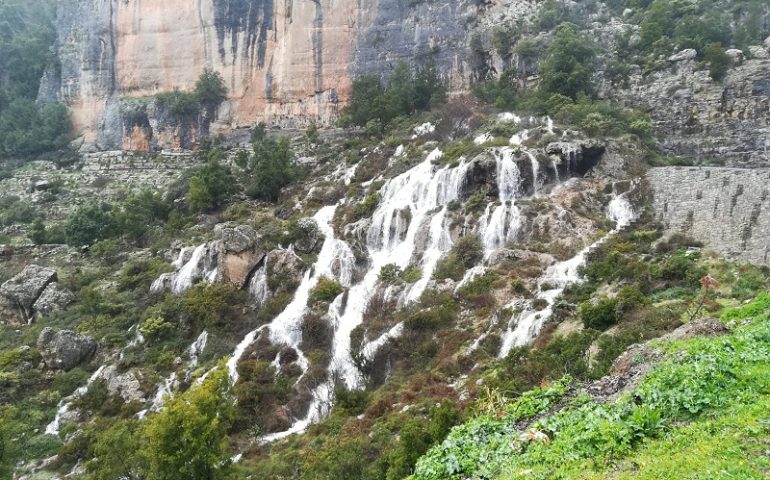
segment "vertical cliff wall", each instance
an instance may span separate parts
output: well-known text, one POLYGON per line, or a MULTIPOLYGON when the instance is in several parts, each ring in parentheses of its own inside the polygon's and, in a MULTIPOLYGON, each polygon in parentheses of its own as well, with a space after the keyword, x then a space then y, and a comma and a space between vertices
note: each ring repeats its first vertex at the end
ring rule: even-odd
POLYGON ((653 207, 657 218, 671 231, 680 232, 700 241, 729 258, 740 259, 756 264, 770 264, 770 169, 706 168, 684 167, 651 168, 647 176, 654 195, 653 207))
POLYGON ((420 2, 401 0, 61 0, 58 7, 56 53, 61 67, 46 74, 41 91, 42 99, 63 100, 71 107, 75 125, 87 149, 146 149, 156 146, 189 146, 210 127, 214 132, 263 121, 285 127, 300 127, 312 122, 331 123, 349 95, 353 77, 366 73, 386 76, 398 61, 435 62, 453 91, 464 89, 472 72, 468 54, 469 34, 479 19, 531 13, 537 8, 534 1, 499 0, 482 4, 474 0, 435 0, 420 2), (175 118, 149 100, 154 94, 178 89, 189 92, 205 67, 222 73, 230 92, 230 99, 218 109, 216 118, 175 118))

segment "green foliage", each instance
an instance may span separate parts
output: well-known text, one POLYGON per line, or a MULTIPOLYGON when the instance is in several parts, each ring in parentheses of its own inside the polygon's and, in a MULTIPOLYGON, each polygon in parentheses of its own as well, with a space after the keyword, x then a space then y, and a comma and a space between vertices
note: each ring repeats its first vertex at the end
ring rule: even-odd
POLYGON ((235 180, 229 169, 219 163, 220 152, 216 151, 210 155, 210 159, 206 164, 195 171, 189 180, 189 186, 187 194, 187 198, 189 206, 193 211, 205 211, 220 208, 229 197, 234 193, 236 186, 235 180))
POLYGON ((112 425, 108 429, 101 431, 95 439, 91 439, 92 459, 85 464, 86 470, 94 480, 108 480, 116 478, 121 478, 132 480, 143 478, 143 466, 138 456, 137 448, 141 443, 141 432, 140 423, 136 420, 121 420, 112 425))
POLYGON ((434 272, 434 278, 439 279, 449 278, 455 280, 460 280, 467 269, 472 267, 483 258, 483 246, 480 239, 477 235, 468 235, 460 238, 450 251, 447 256, 439 261, 434 272))
POLYGON ((43 0, 10 0, 0 4, 0 73, 0 128, 0 158, 32 155, 65 148, 69 140, 70 126, 69 113, 64 105, 53 103, 40 106, 35 104, 43 72, 52 64, 51 47, 54 43, 55 33, 52 23, 54 12, 53 3, 43 0))
POLYGON ((238 363, 239 382, 234 386, 234 393, 237 400, 237 406, 239 422, 236 427, 242 430, 247 428, 258 434, 274 431, 275 420, 273 412, 288 400, 288 396, 291 390, 291 382, 283 375, 277 375, 274 367, 268 362, 248 359, 238 363))
POLYGON ((413 71, 405 62, 400 62, 394 69, 387 86, 384 86, 377 76, 362 76, 353 81, 351 97, 348 105, 343 112, 341 123, 345 126, 365 126, 371 122, 376 122, 381 127, 400 116, 427 109, 434 105, 444 101, 446 93, 446 89, 440 81, 437 70, 433 64, 428 64, 413 71))
POLYGON ((540 74, 541 78, 540 91, 543 98, 548 98, 554 94, 561 94, 574 99, 580 94, 588 95, 592 92, 591 81, 594 70, 593 66, 595 51, 589 40, 581 33, 579 27, 570 23, 564 23, 557 28, 555 38, 549 46, 545 59, 541 65, 540 74))
POLYGON ((162 92, 155 95, 156 101, 160 107, 167 109, 173 114, 180 117, 190 117, 198 115, 200 108, 200 104, 196 93, 182 91, 177 88, 169 92, 162 92))
POLYGON ((235 311, 238 305, 244 304, 246 300, 246 293, 237 289, 230 284, 218 283, 209 284, 199 283, 185 293, 181 300, 180 306, 182 313, 188 317, 195 330, 201 330, 205 327, 225 325, 236 317, 235 311))
POLYGON ((515 69, 511 67, 504 70, 498 78, 481 83, 474 86, 473 91, 476 96, 483 101, 501 109, 505 109, 514 108, 517 97, 518 85, 517 73, 515 69))
MULTIPOLYGON (((526 478, 605 478, 633 466, 623 478, 636 478, 640 469, 654 469, 658 462, 673 463, 679 471, 710 472, 716 460, 699 458, 688 468, 674 459, 639 462, 634 460, 635 451, 656 444, 665 432, 668 439, 696 434, 710 440, 711 444, 698 443, 710 451, 723 445, 725 439, 713 435, 714 423, 711 419, 724 415, 734 420, 733 412, 748 412, 756 404, 770 401, 766 372, 770 364, 770 354, 766 347, 770 334, 768 319, 770 295, 761 294, 753 303, 723 313, 723 319, 748 319, 744 325, 724 337, 691 339, 664 346, 669 356, 645 378, 632 393, 612 403, 595 403, 588 398, 579 396, 561 410, 536 420, 525 432, 516 431, 514 411, 545 412, 554 401, 540 403, 539 396, 531 397, 527 394, 507 410, 513 418, 478 417, 452 430, 445 443, 434 447, 418 461, 413 480, 442 479, 522 478, 520 472, 527 472, 526 478)), ((737 460, 742 478, 760 478, 758 465, 748 466, 742 455, 724 451, 737 460)), ((739 442, 754 447, 754 440, 764 437, 763 429, 744 429, 739 442)), ((766 416, 763 409, 752 409, 760 414, 752 419, 752 423, 766 416)), ((665 477, 646 475, 642 478, 682 478, 665 474, 665 477)), ((686 439, 677 449, 690 448, 691 443, 686 439)), ((759 448, 754 455, 762 455, 759 448)))
POLYGON ((167 321, 159 316, 156 316, 145 319, 140 326, 140 331, 143 336, 151 341, 161 339, 174 331, 175 327, 172 323, 167 321))
POLYGON ((115 231, 115 225, 108 206, 94 203, 90 203, 76 209, 68 217, 64 225, 66 240, 67 244, 74 246, 85 246, 110 237, 115 231))
POLYGON ((290 147, 288 139, 284 137, 277 141, 267 136, 254 142, 253 147, 254 155, 251 168, 252 178, 246 193, 252 198, 274 202, 278 200, 281 190, 297 178, 297 172, 294 163, 294 155, 290 147))
POLYGON ((223 78, 220 73, 207 68, 200 75, 196 82, 194 92, 197 100, 211 112, 221 103, 226 100, 228 91, 223 78))
POLYGON ((310 291, 310 302, 314 303, 319 302, 331 302, 345 290, 340 283, 333 279, 323 276, 318 279, 317 285, 310 291))
POLYGON ((161 195, 148 189, 144 189, 137 192, 133 192, 111 210, 112 220, 119 232, 135 242, 142 243, 146 242, 151 227, 164 223, 168 219, 171 209, 168 203, 164 202, 161 195))
POLYGON ((235 407, 228 393, 230 386, 227 369, 220 368, 211 372, 203 384, 194 386, 187 392, 176 395, 167 401, 162 411, 147 418, 141 434, 140 455, 146 460, 147 477, 159 480, 176 480, 180 478, 211 480, 227 478, 231 466, 230 455, 228 451, 227 432, 233 422, 235 414, 235 407))
POLYGON ((730 65, 730 59, 721 43, 708 43, 703 50, 703 59, 708 63, 710 76, 715 80, 722 80, 725 76, 730 65))

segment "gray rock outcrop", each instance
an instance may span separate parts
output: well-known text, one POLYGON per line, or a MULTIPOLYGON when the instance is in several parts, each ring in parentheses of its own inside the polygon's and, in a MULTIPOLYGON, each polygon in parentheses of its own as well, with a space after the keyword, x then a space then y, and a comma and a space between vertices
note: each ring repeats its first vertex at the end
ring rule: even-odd
POLYGON ((274 290, 290 291, 296 288, 301 282, 304 275, 305 265, 301 258, 289 250, 277 249, 270 252, 266 257, 267 267, 267 281, 269 286, 276 287, 274 290))
POLYGON ((140 382, 136 375, 132 372, 119 373, 117 369, 113 364, 103 369, 99 378, 103 380, 108 391, 112 395, 118 395, 127 402, 132 401, 139 401, 144 400, 145 395, 141 388, 140 382))
POLYGON ((91 359, 96 352, 97 344, 93 338, 68 330, 61 330, 57 331, 50 327, 45 327, 37 339, 37 346, 44 363, 49 369, 62 370, 70 370, 78 365, 91 359))
POLYGON ((215 233, 218 239, 217 246, 217 279, 222 282, 230 283, 237 288, 243 288, 255 266, 260 262, 266 253, 261 244, 261 238, 253 228, 247 225, 220 224, 215 227, 215 233))
POLYGON ((67 289, 55 282, 47 285, 35 302, 32 308, 41 315, 47 315, 64 309, 75 300, 74 294, 67 289))
POLYGON ((31 322, 34 314, 34 305, 48 285, 56 281, 57 277, 56 271, 52 269, 36 265, 28 265, 23 271, 4 283, 0 287, 0 294, 7 299, 9 304, 17 309, 22 319, 27 322, 31 322))

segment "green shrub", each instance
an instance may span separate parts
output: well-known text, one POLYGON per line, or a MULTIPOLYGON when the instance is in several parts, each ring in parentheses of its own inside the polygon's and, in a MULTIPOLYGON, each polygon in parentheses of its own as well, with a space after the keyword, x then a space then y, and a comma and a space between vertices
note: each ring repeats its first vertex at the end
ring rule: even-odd
POLYGON ((293 162, 293 153, 290 147, 288 139, 284 137, 277 141, 271 138, 265 137, 253 143, 253 158, 251 168, 252 178, 246 193, 252 198, 276 202, 282 189, 294 181, 297 177, 296 167, 293 162))
POLYGON ((181 299, 180 307, 183 314, 189 317, 190 322, 196 330, 217 325, 225 325, 233 320, 236 315, 236 310, 239 305, 243 305, 246 301, 247 294, 229 284, 217 283, 211 284, 199 283, 187 291, 181 299))
POLYGON ((75 210, 68 216, 64 227, 67 244, 74 246, 85 246, 110 237, 115 231, 115 226, 112 218, 110 214, 110 206, 102 204, 90 203, 75 210))
POLYGON ((187 117, 198 116, 200 109, 200 104, 198 98, 194 92, 185 92, 175 88, 172 92, 162 92, 155 95, 156 101, 160 107, 167 109, 173 114, 180 117, 187 117))
POLYGON ((197 100, 212 113, 220 103, 227 99, 227 89, 222 75, 218 72, 208 69, 204 69, 196 82, 194 92, 197 100))
POLYGON ((333 279, 324 276, 319 278, 315 287, 311 290, 309 300, 314 303, 319 302, 331 302, 345 290, 340 283, 333 279))

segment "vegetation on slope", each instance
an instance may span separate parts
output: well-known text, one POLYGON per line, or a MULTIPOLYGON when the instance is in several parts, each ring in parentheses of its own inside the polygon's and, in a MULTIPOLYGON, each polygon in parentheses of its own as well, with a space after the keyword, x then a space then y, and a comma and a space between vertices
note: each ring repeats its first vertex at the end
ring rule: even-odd
POLYGON ((770 463, 762 448, 769 435, 764 407, 770 402, 770 386, 767 376, 770 365, 770 294, 763 293, 746 306, 722 309, 721 319, 733 327, 731 334, 718 338, 698 338, 659 344, 667 356, 634 390, 613 403, 601 404, 580 393, 558 412, 540 417, 522 431, 515 426, 522 418, 522 404, 534 397, 539 408, 527 411, 530 415, 545 412, 550 405, 549 396, 564 389, 562 383, 530 392, 492 416, 482 416, 452 430, 446 440, 418 461, 413 480, 446 480, 472 478, 529 479, 628 478, 765 478, 770 463))

